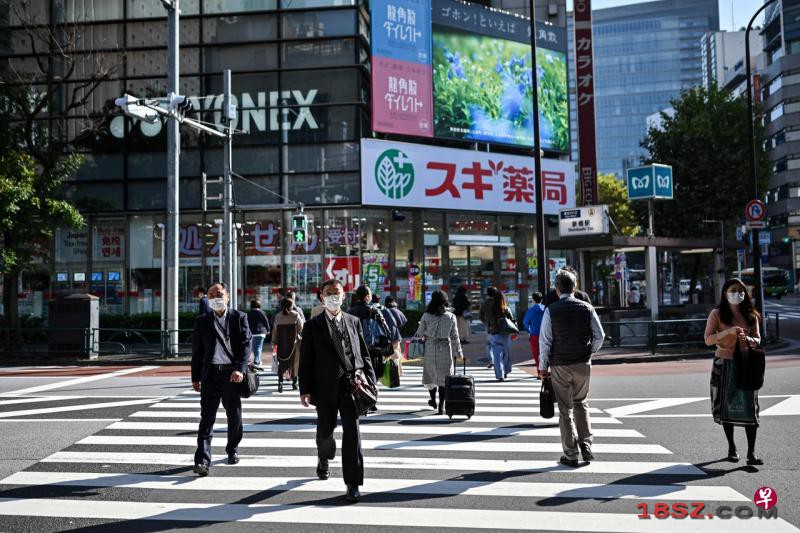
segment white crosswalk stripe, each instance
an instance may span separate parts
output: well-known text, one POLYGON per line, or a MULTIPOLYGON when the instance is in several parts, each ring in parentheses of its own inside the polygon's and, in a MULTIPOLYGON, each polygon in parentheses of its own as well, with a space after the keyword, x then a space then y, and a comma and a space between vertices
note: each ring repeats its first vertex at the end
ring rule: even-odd
MULTIPOLYGON (((428 395, 420 384, 421 369, 407 367, 400 389, 381 389, 378 414, 362 418, 361 429, 366 476, 360 506, 338 505, 343 489, 340 454, 331 462, 331 480, 316 479, 315 412, 298 404, 297 391, 276 392, 276 377, 265 375, 260 393, 243 402, 245 436, 240 445, 240 464, 232 466, 225 464, 225 415, 220 410, 212 444, 215 455, 210 477, 199 478, 191 473, 199 412, 198 394, 188 391, 156 403, 0 481, 0 516, 15 517, 15 525, 47 517, 69 518, 74 527, 108 521, 140 520, 159 521, 158 529, 193 527, 191 523, 247 522, 279 525, 290 530, 293 523, 344 532, 356 527, 382 532, 388 528, 461 530, 466 529, 572 531, 667 531, 667 520, 638 520, 636 502, 715 501, 732 506, 746 504, 751 498, 715 480, 701 483, 708 474, 693 464, 672 460, 673 453, 599 408, 592 408, 595 461, 574 469, 557 463, 562 452, 557 418, 543 419, 539 416, 538 381, 516 368, 506 383, 496 383, 492 369, 468 369, 476 378, 476 414, 470 419, 435 414, 427 405, 428 395), (604 501, 602 511, 586 508, 591 501, 604 501)), ((681 520, 681 531, 752 531, 752 525, 742 520, 681 520)), ((770 532, 799 531, 783 519, 770 520, 770 532)))

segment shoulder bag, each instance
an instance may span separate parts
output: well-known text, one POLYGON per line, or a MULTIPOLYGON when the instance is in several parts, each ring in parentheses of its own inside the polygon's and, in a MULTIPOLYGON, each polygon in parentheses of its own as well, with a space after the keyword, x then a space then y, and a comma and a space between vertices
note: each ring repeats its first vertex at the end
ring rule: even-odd
POLYGON ((244 374, 244 379, 239 384, 239 395, 243 398, 249 398, 257 392, 260 385, 260 378, 253 365, 249 365, 244 374))
POLYGON ((753 391, 758 390, 763 386, 765 370, 765 351, 757 344, 747 340, 747 348, 744 352, 741 347, 741 343, 737 340, 733 357, 734 367, 734 383, 736 387, 742 390, 753 391))
MULTIPOLYGON (((370 409, 377 404, 378 390, 376 385, 370 381, 362 369, 357 369, 351 375, 338 356, 334 358, 338 364, 349 378, 351 386, 351 391, 357 413, 360 417, 366 415, 370 409)), ((368 354, 363 355, 368 357, 368 354)))
POLYGON ((501 334, 519 335, 519 330, 513 320, 507 316, 504 316, 498 319, 498 327, 501 334))

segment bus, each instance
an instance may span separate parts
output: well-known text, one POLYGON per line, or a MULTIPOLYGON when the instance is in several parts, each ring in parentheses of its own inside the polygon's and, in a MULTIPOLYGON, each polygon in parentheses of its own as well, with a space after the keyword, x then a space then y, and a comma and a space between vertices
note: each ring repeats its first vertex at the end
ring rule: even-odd
MULTIPOLYGON (((792 289, 788 270, 774 267, 762 267, 763 290, 765 297, 775 296, 778 300, 783 296, 791 293, 792 289)), ((752 297, 753 296, 754 280, 754 272, 753 268, 743 270, 739 273, 740 277, 745 284, 752 297)))

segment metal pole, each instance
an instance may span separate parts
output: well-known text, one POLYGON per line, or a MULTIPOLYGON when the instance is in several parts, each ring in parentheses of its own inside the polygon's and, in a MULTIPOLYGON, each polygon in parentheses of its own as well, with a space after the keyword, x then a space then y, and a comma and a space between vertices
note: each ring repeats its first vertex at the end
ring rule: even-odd
POLYGON ((726 270, 725 255, 726 251, 725 244, 724 221, 720 219, 721 233, 721 250, 722 258, 721 265, 723 278, 725 278, 726 270))
POLYGON ((536 221, 536 242, 538 269, 538 291, 545 295, 547 291, 547 283, 549 276, 546 249, 546 232, 543 202, 541 149, 539 121, 538 85, 537 72, 536 43, 535 12, 535 0, 529 0, 530 21, 531 59, 532 101, 533 143, 536 221))
POLYGON ((231 71, 226 69, 223 73, 223 87, 224 91, 223 108, 223 113, 227 130, 224 148, 223 198, 223 224, 221 242, 223 249, 221 257, 221 278, 228 289, 230 296, 230 306, 235 309, 235 295, 232 291, 233 281, 233 268, 232 261, 234 252, 232 245, 233 222, 231 209, 232 201, 232 154, 231 147, 232 141, 230 108, 231 100, 231 71))
MULTIPOLYGON (((168 158, 167 181, 167 216, 166 227, 167 233, 165 262, 166 268, 166 329, 170 332, 169 337, 168 353, 172 353, 173 347, 177 346, 178 315, 179 253, 179 183, 180 135, 178 118, 173 115, 167 121, 167 154, 168 158)), ((168 13, 168 90, 170 103, 179 92, 179 0, 172 0, 171 6, 167 4, 168 13)))
MULTIPOLYGON (((749 149, 750 155, 749 159, 752 184, 752 199, 759 199, 758 188, 758 181, 754 125, 754 113, 752 87, 752 77, 750 61, 750 45, 749 38, 753 23, 758 15, 776 0, 766 0, 751 18, 746 28, 745 41, 745 60, 746 72, 748 119, 749 149)), ((753 228, 751 233, 754 274, 754 293, 755 307, 761 316, 764 317, 761 254, 759 239, 759 228, 753 228)))
POLYGON ((159 229, 161 258, 160 287, 161 292, 160 303, 160 329, 165 330, 165 310, 166 306, 165 293, 165 277, 166 271, 164 267, 165 255, 165 247, 166 243, 165 236, 165 224, 157 224, 157 228, 159 229))

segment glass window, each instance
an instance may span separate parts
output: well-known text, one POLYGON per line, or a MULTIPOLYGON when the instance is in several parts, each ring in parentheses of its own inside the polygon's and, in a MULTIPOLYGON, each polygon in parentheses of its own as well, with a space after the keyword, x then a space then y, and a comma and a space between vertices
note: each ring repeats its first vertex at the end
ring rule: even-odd
POLYGON ((277 8, 277 0, 205 0, 204 5, 204 13, 228 13, 252 11, 273 10, 277 8))
MULTIPOLYGON (((408 308, 408 302, 415 300, 415 294, 409 289, 416 287, 419 276, 411 277, 408 270, 409 262, 413 263, 413 257, 409 257, 413 252, 414 247, 413 234, 413 214, 409 211, 399 211, 398 216, 394 218, 395 262, 395 271, 397 292, 395 296, 401 308, 408 308), (402 217, 404 220, 397 220, 402 217)), ((421 301, 421 296, 416 299, 421 301)))
POLYGON ((105 20, 117 20, 123 18, 123 7, 122 0, 68 0, 65 6, 65 17, 68 22, 85 22, 105 20))
POLYGON ((249 307, 249 300, 258 299, 264 311, 270 314, 278 303, 277 290, 282 287, 281 255, 282 244, 281 239, 281 212, 254 212, 245 212, 245 221, 243 225, 242 247, 244 255, 245 280, 244 287, 244 305, 249 307))
MULTIPOLYGON (((49 9, 51 3, 50 0, 29 0, 24 7, 20 5, 20 1, 15 3, 20 9, 9 9, 9 2, 4 2, 3 11, 4 18, 7 17, 9 26, 16 26, 42 24, 47 24, 49 9)), ((56 12, 56 20, 63 20, 63 13, 56 12)), ((55 5, 59 11, 63 11, 63 5, 59 3, 55 5)))
POLYGON ((281 9, 300 9, 320 7, 345 6, 348 5, 357 5, 356 0, 281 0, 281 9))
POLYGON ((271 40, 277 38, 277 18, 273 15, 252 15, 246 16, 207 18, 203 20, 203 43, 227 43, 271 40))
POLYGON ((123 205, 123 191, 122 184, 108 183, 110 184, 92 183, 81 183, 66 186, 65 197, 79 208, 88 211, 113 211, 122 209, 123 205))
POLYGON ((201 208, 202 198, 202 180, 198 177, 187 179, 180 179, 179 186, 179 209, 197 209, 201 208))
POLYGON ((287 13, 283 17, 283 34, 286 39, 340 36, 355 35, 356 12, 349 10, 334 10, 332 11, 287 13))
MULTIPOLYGON (((166 49, 168 36, 166 20, 154 21, 128 22, 127 31, 127 48, 146 47, 161 47, 163 56, 166 62, 166 49)), ((181 19, 180 24, 180 46, 199 44, 199 21, 196 19, 181 19)))
MULTIPOLYGON (((297 301, 299 306, 306 309, 312 308, 317 303, 316 291, 323 279, 323 272, 321 262, 321 246, 320 237, 322 213, 318 211, 307 211, 311 225, 308 242, 304 244, 297 244, 290 239, 291 232, 284 232, 287 245, 285 249, 286 286, 295 288, 297 292, 297 301)), ((287 211, 284 214, 284 228, 291 228, 291 212, 287 211)))
MULTIPOLYGON (((296 106, 291 109, 291 115, 294 119, 293 129, 288 132, 289 142, 294 143, 313 143, 337 141, 355 141, 359 138, 357 106, 337 106, 333 107, 313 106, 308 109, 308 115, 304 118, 298 114, 300 109, 296 106)), ((305 94, 309 97, 310 93, 305 94)))
POLYGON ((355 63, 355 41, 351 39, 336 40, 315 42, 287 43, 283 45, 282 54, 283 64, 290 65, 294 68, 321 66, 351 65, 355 63))
POLYGON ((262 177, 257 177, 247 176, 246 180, 238 177, 233 177, 233 192, 235 205, 240 206, 272 204, 276 204, 285 202, 278 196, 280 193, 280 180, 278 176, 262 177))
POLYGON ((299 145, 289 144, 288 149, 288 171, 297 173, 308 172, 319 172, 348 170, 355 171, 359 170, 359 145, 355 143, 331 143, 329 144, 299 145))
POLYGON ((149 210, 164 209, 166 206, 166 197, 167 193, 166 180, 162 179, 137 182, 132 182, 127 185, 128 197, 128 208, 135 210, 149 210))
POLYGON ((308 205, 331 204, 353 204, 360 203, 360 176, 356 173, 340 173, 332 174, 327 173, 316 175, 288 175, 289 198, 294 201, 298 201, 308 205))
MULTIPOLYGON (((278 163, 278 148, 273 146, 257 146, 253 147, 237 146, 234 140, 232 168, 237 174, 252 175, 275 174, 279 172, 278 163)), ((223 169, 223 149, 218 149, 204 151, 204 166, 206 173, 210 176, 222 175, 223 169)))
POLYGON ((312 89, 316 90, 313 102, 314 104, 325 103, 349 103, 358 100, 358 92, 361 79, 359 69, 336 69, 334 70, 317 70, 281 73, 282 89, 287 90, 305 90, 312 89))
MULTIPOLYGON (((157 76, 166 75, 168 65, 166 59, 166 52, 162 49, 155 50, 136 50, 127 52, 127 66, 128 74, 132 76, 157 76)), ((199 48, 192 48, 182 47, 180 55, 180 68, 181 74, 192 74, 200 72, 199 48)))
MULTIPOLYGON (((168 13, 167 10, 160 0, 127 0, 127 8, 128 18, 150 18, 167 17, 168 13)), ((181 16, 196 15, 199 13, 199 0, 180 0, 180 12, 181 16)), ((86 0, 76 0, 80 2, 86 0)), ((180 24, 183 25, 183 19, 180 24)))
POLYGON ((80 31, 75 33, 75 51, 90 51, 98 49, 114 49, 123 41, 123 30, 124 26, 121 24, 96 24, 83 27, 80 31))
POLYGON ((78 181, 107 180, 120 179, 124 178, 123 165, 123 158, 122 154, 116 154, 88 153, 83 155, 85 161, 76 174, 74 178, 78 181))
POLYGON ((205 50, 204 68, 206 72, 216 72, 228 69, 235 71, 251 71, 277 68, 276 45, 259 45, 212 47, 205 50))

